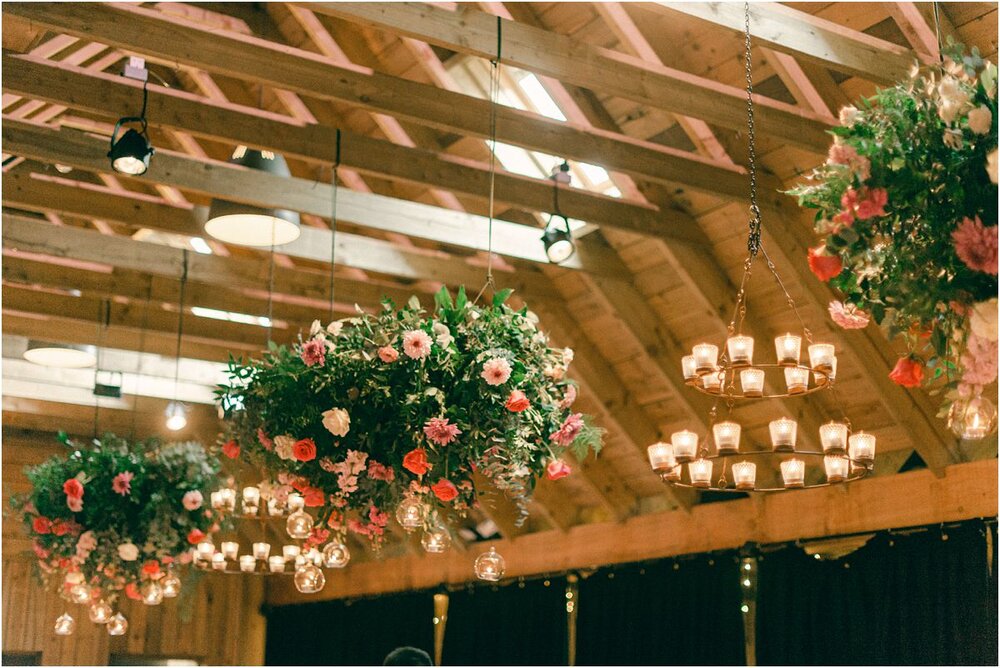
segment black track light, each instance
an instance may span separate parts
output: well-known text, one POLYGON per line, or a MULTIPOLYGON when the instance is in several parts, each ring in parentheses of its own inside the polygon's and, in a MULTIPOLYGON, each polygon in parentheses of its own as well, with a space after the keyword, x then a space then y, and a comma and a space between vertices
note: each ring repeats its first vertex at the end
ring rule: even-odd
POLYGON ((145 81, 143 87, 143 102, 141 114, 136 117, 122 117, 116 124, 110 143, 110 149, 107 155, 111 162, 112 169, 117 172, 134 176, 143 174, 148 170, 150 158, 155 152, 149 141, 147 131, 147 122, 145 117, 148 93, 145 81), (136 123, 141 124, 141 131, 130 128, 119 138, 119 133, 125 124, 136 123))

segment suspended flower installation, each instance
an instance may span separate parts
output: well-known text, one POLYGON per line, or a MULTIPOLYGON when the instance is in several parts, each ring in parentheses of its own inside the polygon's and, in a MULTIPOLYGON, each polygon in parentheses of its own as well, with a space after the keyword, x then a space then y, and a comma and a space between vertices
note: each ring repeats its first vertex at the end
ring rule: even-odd
MULTIPOLYGON (((219 462, 196 443, 161 444, 154 440, 133 443, 110 434, 85 446, 76 444, 60 433, 60 439, 70 451, 25 471, 32 488, 28 494, 14 497, 11 502, 31 538, 41 580, 69 601, 88 606, 88 616, 94 623, 107 624, 110 635, 122 635, 127 627, 127 620, 112 607, 120 594, 153 606, 178 595, 181 583, 176 571, 191 560, 191 548, 216 529, 214 512, 202 505, 219 473, 219 462)), ((69 636, 76 624, 68 612, 56 620, 55 633, 69 636)))
POLYGON ((391 517, 407 530, 424 529, 426 551, 442 552, 450 541, 444 523, 450 514, 462 514, 477 503, 472 474, 477 471, 517 502, 523 513, 536 479, 544 474, 555 480, 571 473, 562 455, 569 448, 580 460, 601 448, 601 431, 571 407, 577 393, 566 373, 573 351, 550 348, 533 315, 525 309, 516 311, 504 303, 511 291, 499 291, 488 307, 469 303, 462 288, 454 299, 444 288, 435 296, 435 314, 426 313, 415 298, 400 310, 387 300, 377 315, 364 314, 332 323, 324 329, 316 321, 307 337, 291 348, 273 345, 262 360, 230 361, 230 384, 217 392, 226 410, 228 447, 278 481, 275 494, 299 493, 306 507, 317 508, 317 527, 327 527, 341 546, 348 531, 367 538, 376 549, 382 542, 391 517))
POLYGON ((816 209, 816 228, 823 242, 808 252, 808 264, 815 275, 844 294, 842 300, 831 302, 830 315, 836 324, 846 329, 862 329, 871 320, 885 328, 890 338, 904 336, 909 350, 890 373, 890 379, 904 387, 934 386, 945 395, 941 409, 958 437, 979 439, 995 429, 995 407, 981 392, 997 378, 997 70, 996 66, 982 59, 976 49, 966 55, 961 45, 951 44, 943 63, 914 71, 910 79, 842 111, 826 163, 809 176, 811 182, 789 191, 804 207, 816 209))

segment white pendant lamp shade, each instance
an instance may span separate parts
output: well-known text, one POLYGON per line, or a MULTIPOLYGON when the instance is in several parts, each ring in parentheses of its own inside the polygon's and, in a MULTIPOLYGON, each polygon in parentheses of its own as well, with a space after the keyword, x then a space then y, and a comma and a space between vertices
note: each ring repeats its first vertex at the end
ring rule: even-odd
POLYGON ((64 368, 84 368, 93 367, 97 360, 95 346, 53 343, 29 340, 23 356, 27 361, 44 366, 64 368))
MULTIPOLYGON (((212 199, 205 230, 209 235, 223 242, 246 246, 261 247, 279 246, 296 240, 300 233, 300 218, 299 213, 283 209, 267 208, 220 199, 212 199)), ((270 158, 264 157, 260 150, 246 149, 243 154, 230 160, 229 163, 265 172, 272 175, 288 178, 290 174, 286 161, 280 154, 270 158)))

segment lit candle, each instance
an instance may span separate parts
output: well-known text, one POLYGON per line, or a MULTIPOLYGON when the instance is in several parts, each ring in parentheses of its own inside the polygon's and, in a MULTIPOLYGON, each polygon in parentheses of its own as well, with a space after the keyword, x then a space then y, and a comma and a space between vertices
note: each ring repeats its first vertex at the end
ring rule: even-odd
POLYGON ((258 488, 253 486, 248 486, 243 488, 242 493, 242 500, 245 505, 251 505, 255 506, 259 505, 260 496, 260 492, 258 488))
POLYGON ((274 517, 282 515, 284 511, 282 505, 274 498, 269 498, 267 504, 268 512, 270 516, 274 517))
POLYGON ((741 426, 737 423, 730 421, 725 421, 713 425, 713 432, 716 445, 719 454, 732 454, 738 452, 741 432, 741 426))
POLYGON ((800 394, 805 392, 808 388, 809 370, 799 367, 786 367, 784 370, 786 384, 789 394, 800 394))
POLYGON ((215 551, 214 545, 208 541, 203 541, 197 544, 197 555, 200 559, 209 560, 212 558, 215 551))
POLYGON ((693 487, 705 488, 710 486, 713 464, 712 460, 703 459, 699 459, 688 463, 689 476, 693 487))
POLYGON ((792 458, 781 462, 780 467, 783 480, 785 487, 804 487, 805 464, 803 460, 792 458))
POLYGON ((743 335, 737 335, 728 338, 727 343, 727 348, 730 361, 733 365, 740 366, 746 366, 752 364, 754 341, 752 337, 743 335))
POLYGON ((287 501, 287 505, 290 512, 298 511, 304 509, 304 498, 300 494, 294 493, 289 493, 287 501))
POLYGON ((740 373, 741 386, 745 397, 761 397, 763 393, 765 373, 762 369, 742 369, 740 373))
POLYGON ((301 553, 295 556, 294 561, 296 569, 300 568, 302 566, 306 563, 306 556, 301 553))
POLYGON ((753 489, 755 485, 756 465, 751 462, 743 461, 732 464, 732 471, 736 488, 742 490, 749 490, 753 489))
POLYGON ((296 545, 284 545, 282 548, 282 554, 286 560, 294 560, 300 553, 300 547, 296 545))
POLYGON ((709 371, 715 368, 717 364, 718 354, 718 346, 706 343, 701 343, 693 346, 693 354, 698 372, 709 371))
POLYGON ((280 573, 284 572, 285 568, 285 561, 283 557, 278 555, 269 557, 268 562, 269 568, 272 573, 280 573))
POLYGON ((831 422, 820 426, 819 433, 822 447, 824 452, 830 454, 841 454, 845 451, 848 441, 848 426, 843 423, 831 422))
POLYGON ((66 636, 72 635, 75 629, 76 624, 74 618, 67 613, 64 613, 57 618, 54 628, 55 635, 66 636))
POLYGON ((239 545, 237 542, 229 541, 221 542, 221 551, 225 559, 232 560, 236 560, 239 550, 239 545))
POLYGON ((210 493, 210 501, 212 509, 221 509, 223 505, 222 497, 219 491, 214 491, 210 493))
POLYGON ((270 544, 265 542, 257 542, 252 544, 252 552, 254 557, 258 560, 263 561, 267 559, 271 548, 270 544))
POLYGON ((724 372, 720 370, 714 370, 703 375, 701 379, 704 389, 710 392, 717 393, 721 390, 723 380, 724 372))
POLYGON ((235 490, 228 488, 224 488, 219 491, 221 504, 220 507, 224 510, 231 512, 235 509, 235 501, 236 499, 235 490))
POLYGON ((827 480, 832 483, 844 481, 847 475, 849 460, 842 456, 834 455, 836 456, 824 456, 824 463, 827 480))
POLYGON ((780 418, 769 423, 769 429, 774 451, 794 451, 797 432, 797 423, 793 420, 789 418, 780 418))
POLYGON ((304 555, 307 561, 310 561, 314 564, 318 566, 322 564, 322 554, 317 548, 313 547, 307 551, 304 555))
POLYGON ((247 573, 254 572, 256 565, 256 561, 253 555, 241 555, 239 559, 240 570, 247 573))
POLYGON ((216 570, 225 570, 226 566, 225 555, 221 552, 216 552, 212 555, 211 562, 212 568, 216 570))
POLYGON ((671 441, 673 448, 673 452, 676 462, 683 463, 692 460, 697 455, 698 435, 693 432, 687 430, 683 430, 672 434, 671 441))
POLYGON ((852 459, 863 462, 869 462, 874 459, 876 440, 875 436, 869 433, 859 432, 849 436, 849 454, 852 459))
POLYGON ((809 345, 808 350, 810 365, 813 369, 828 370, 832 367, 832 361, 835 355, 834 346, 831 344, 818 343, 809 345))
POLYGON ((670 443, 658 442, 648 447, 647 451, 651 467, 666 480, 678 480, 680 476, 680 467, 676 463, 673 452, 673 447, 670 443))
POLYGON ((800 356, 801 342, 801 337, 789 333, 775 338, 776 356, 779 364, 798 364, 800 356))
POLYGON ((693 355, 689 355, 682 357, 682 371, 685 380, 694 380, 697 376, 697 364, 693 355))

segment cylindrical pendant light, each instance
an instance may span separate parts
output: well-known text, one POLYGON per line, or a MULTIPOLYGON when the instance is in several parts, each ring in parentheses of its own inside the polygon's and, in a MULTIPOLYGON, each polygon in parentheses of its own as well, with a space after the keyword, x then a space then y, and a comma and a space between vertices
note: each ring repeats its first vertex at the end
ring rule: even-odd
MULTIPOLYGON (((296 212, 283 209, 261 207, 217 198, 212 200, 205 229, 209 235, 223 242, 247 246, 260 247, 280 246, 296 240, 300 233, 300 215, 296 212)), ((291 175, 286 162, 281 155, 274 154, 273 158, 265 157, 260 150, 248 148, 238 152, 229 162, 235 165, 257 170, 276 176, 287 178, 291 175)))
POLYGON ((29 340, 26 349, 23 354, 24 359, 38 365, 63 368, 84 368, 93 367, 97 362, 96 350, 95 346, 43 342, 35 340, 29 340))

